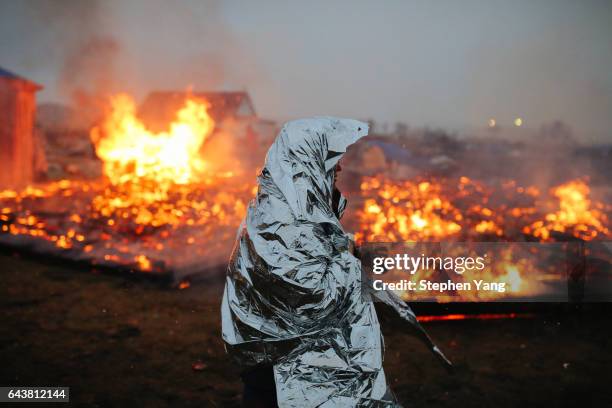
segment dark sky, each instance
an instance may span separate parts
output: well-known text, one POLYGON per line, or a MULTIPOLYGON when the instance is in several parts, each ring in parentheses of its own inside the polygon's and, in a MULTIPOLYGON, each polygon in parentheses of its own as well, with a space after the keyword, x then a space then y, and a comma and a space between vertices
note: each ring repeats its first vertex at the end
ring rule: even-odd
POLYGON ((559 118, 587 137, 612 138, 612 1, 519 0, 441 1, 208 1, 22 1, 0 0, 0 66, 42 83, 46 89, 38 95, 41 101, 68 101, 76 91, 99 92, 126 90, 141 98, 151 89, 184 89, 190 85, 197 89, 249 89, 260 115, 278 120, 322 114, 367 118, 390 122, 403 121, 413 126, 440 126, 458 130, 485 125, 489 117, 495 117, 500 124, 508 124, 519 115, 530 128, 559 118))

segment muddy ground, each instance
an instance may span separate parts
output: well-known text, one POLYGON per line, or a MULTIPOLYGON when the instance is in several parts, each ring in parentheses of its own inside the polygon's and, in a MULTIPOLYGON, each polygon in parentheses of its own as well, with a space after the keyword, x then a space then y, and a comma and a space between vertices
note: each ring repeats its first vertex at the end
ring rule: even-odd
MULTIPOLYGON (((226 358, 220 336, 219 308, 221 285, 202 283, 183 290, 161 288, 158 284, 92 272, 84 268, 37 262, 22 256, 6 253, 0 256, 0 385, 70 386, 71 402, 86 406, 164 407, 168 406, 239 407, 241 388, 237 369, 226 358), (201 370, 194 370, 191 365, 199 360, 203 363, 201 370)), ((455 375, 449 375, 418 342, 392 326, 386 336, 387 350, 385 364, 389 381, 402 403, 408 407, 545 407, 612 406, 610 335, 610 307, 606 305, 584 307, 581 313, 543 313, 532 319, 442 322, 425 324, 429 332, 456 365, 455 375)))

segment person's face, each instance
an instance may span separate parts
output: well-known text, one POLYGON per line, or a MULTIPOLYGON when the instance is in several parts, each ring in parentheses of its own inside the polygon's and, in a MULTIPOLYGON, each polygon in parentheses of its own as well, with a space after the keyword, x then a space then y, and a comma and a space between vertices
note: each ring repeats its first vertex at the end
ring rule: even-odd
POLYGON ((342 167, 339 161, 336 165, 335 169, 334 178, 334 188, 336 184, 336 183, 338 179, 338 174, 342 171, 342 167))

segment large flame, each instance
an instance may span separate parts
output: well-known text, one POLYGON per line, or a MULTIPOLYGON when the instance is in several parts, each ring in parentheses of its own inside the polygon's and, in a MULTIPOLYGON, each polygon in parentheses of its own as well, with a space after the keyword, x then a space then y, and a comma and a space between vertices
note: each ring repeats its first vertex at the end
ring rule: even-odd
POLYGON ((205 143, 213 131, 214 123, 208 112, 209 102, 188 95, 165 132, 151 132, 138 117, 133 99, 124 93, 111 97, 108 113, 104 121, 90 132, 97 156, 102 160, 104 178, 86 181, 64 180, 35 187, 31 186, 20 192, 8 190, 0 193, 0 223, 2 232, 15 236, 27 235, 50 243, 63 250, 70 250, 74 257, 88 259, 97 264, 123 265, 143 271, 162 271, 166 269, 164 260, 176 260, 181 262, 211 260, 224 255, 224 251, 233 241, 235 229, 246 210, 246 203, 252 194, 252 182, 236 179, 229 172, 219 173, 202 158, 205 143))
POLYGON ((186 213, 206 207, 207 203, 195 202, 186 196, 198 189, 188 186, 197 183, 201 183, 215 175, 205 173, 206 163, 202 157, 201 147, 213 131, 214 121, 207 112, 209 105, 207 101, 187 95, 181 109, 177 111, 175 120, 168 125, 168 130, 157 133, 150 131, 136 115, 136 108, 133 100, 128 94, 117 94, 110 99, 110 107, 107 117, 101 125, 92 129, 91 136, 98 156, 103 162, 103 171, 112 186, 94 197, 92 204, 96 211, 106 217, 122 218, 133 219, 136 224, 159 226, 166 224, 179 224, 186 213))
POLYGON ((602 211, 606 206, 598 201, 594 203, 589 199, 590 189, 584 180, 573 180, 557 187, 552 190, 552 194, 559 200, 558 209, 545 215, 544 220, 539 220, 524 228, 524 232, 545 240, 549 239, 553 231, 571 234, 578 238, 588 241, 594 239, 599 235, 610 236, 610 231, 607 226, 608 220, 606 214, 602 211))
POLYGON ((163 189, 172 184, 185 184, 197 181, 205 168, 205 162, 201 159, 200 148, 214 128, 214 122, 207 112, 209 106, 206 101, 188 97, 183 107, 177 113, 175 121, 170 124, 167 132, 153 133, 137 118, 135 103, 128 94, 119 94, 111 98, 110 113, 102 125, 93 129, 90 134, 98 156, 104 163, 104 173, 114 185, 145 180, 155 181, 163 189))

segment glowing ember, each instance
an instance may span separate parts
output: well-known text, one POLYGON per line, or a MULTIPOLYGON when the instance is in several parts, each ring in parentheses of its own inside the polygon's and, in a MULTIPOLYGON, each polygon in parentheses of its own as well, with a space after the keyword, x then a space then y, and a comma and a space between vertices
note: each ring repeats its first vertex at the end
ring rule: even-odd
POLYGON ((529 313, 496 313, 494 314, 459 314, 437 315, 429 315, 417 316, 417 320, 420 322, 446 321, 465 320, 492 320, 507 319, 528 318, 532 318, 536 315, 529 313))
MULTIPOLYGON (((111 98, 107 117, 90 135, 103 166, 104 177, 93 181, 58 181, 14 191, 0 191, 0 243, 33 248, 35 252, 61 254, 72 259, 154 273, 167 271, 200 269, 226 262, 235 237, 236 228, 245 214, 248 201, 254 194, 254 177, 245 182, 232 173, 215 166, 215 155, 222 161, 232 159, 228 155, 216 154, 211 144, 221 139, 212 136, 214 123, 208 113, 208 102, 187 95, 175 118, 163 132, 151 132, 136 115, 136 108, 132 98, 122 94, 111 98)), ((530 240, 549 241, 554 230, 586 240, 607 238, 611 236, 607 217, 612 208, 589 198, 589 188, 585 181, 574 181, 555 188, 549 198, 533 186, 518 186, 514 180, 506 181, 494 189, 481 182, 465 177, 454 179, 435 178, 397 181, 378 177, 364 177, 361 184, 361 194, 357 216, 357 241, 402 242, 454 242, 509 241, 529 235, 530 240)), ((529 297, 542 289, 529 278, 533 272, 559 279, 532 262, 509 251, 498 257, 489 274, 480 274, 477 278, 506 283, 510 291, 529 297)), ((483 300, 481 293, 462 300, 483 300)), ((174 276, 180 280, 190 273, 174 276)), ((186 289, 187 282, 178 286, 186 289)))
POLYGON ((144 255, 137 255, 135 259, 139 266, 141 271, 150 271, 151 269, 151 261, 144 255))
MULTIPOLYGON (((566 254, 560 245, 540 246, 534 243, 463 243, 443 244, 440 248, 441 252, 433 256, 459 258, 485 256, 484 269, 466 269, 459 274, 436 267, 426 268, 422 266, 414 274, 395 269, 386 272, 383 279, 387 282, 411 281, 418 290, 396 290, 397 294, 409 301, 435 301, 441 303, 459 301, 482 301, 502 299, 521 298, 543 295, 552 297, 559 296, 558 287, 549 287, 548 282, 563 282, 565 271, 563 262, 566 254), (442 292, 434 288, 430 290, 419 287, 420 280, 436 282, 470 283, 470 290, 449 290, 442 292), (503 285, 503 290, 478 290, 473 281, 492 282, 503 285), (556 256, 557 262, 551 261, 556 256)), ((430 246, 406 243, 402 250, 392 249, 391 253, 424 253, 431 254, 434 246, 430 246)), ((378 247, 376 253, 384 251, 384 247, 378 247)), ((561 288, 564 295, 566 288, 562 284, 561 288)))
POLYGON ((392 242, 397 241, 474 241, 478 237, 485 236, 496 239, 511 237, 521 233, 531 235, 544 241, 548 240, 552 231, 564 232, 584 240, 591 240, 597 237, 607 238, 611 235, 607 213, 611 211, 612 207, 601 202, 590 202, 588 185, 582 180, 568 182, 552 190, 552 197, 540 198, 540 191, 533 186, 525 187, 517 186, 515 181, 504 182, 500 190, 495 191, 478 182, 465 177, 461 177, 457 180, 393 181, 377 178, 365 178, 361 185, 362 207, 358 210, 359 232, 355 237, 360 241, 392 242))
POLYGON ((494 234, 499 236, 503 235, 503 230, 499 227, 498 227, 494 221, 488 220, 483 220, 478 223, 474 228, 478 233, 487 234, 487 233, 494 234))
POLYGON ((398 182, 382 181, 376 178, 367 178, 361 185, 362 194, 366 197, 363 208, 358 214, 361 226, 360 231, 356 236, 357 240, 404 241, 434 240, 454 235, 460 231, 461 227, 456 221, 461 220, 462 216, 456 208, 440 194, 440 186, 426 181, 415 183, 410 181, 398 182))
POLYGON ((574 180, 553 189, 553 195, 559 199, 558 210, 545 215, 544 220, 539 220, 524 228, 524 232, 545 240, 549 239, 552 231, 567 232, 581 239, 589 241, 600 235, 606 237, 610 235, 610 231, 607 226, 609 220, 602 210, 606 207, 601 203, 592 203, 589 198, 590 192, 589 186, 582 180, 574 180))
MULTIPOLYGON (((524 241, 523 234, 527 234, 539 241, 550 241, 550 232, 557 231, 585 240, 610 238, 607 213, 612 212, 612 206, 590 201, 588 185, 582 181, 569 182, 553 189, 549 197, 542 197, 537 187, 519 187, 514 180, 501 183, 501 189, 494 190, 481 183, 463 176, 458 179, 441 179, 394 181, 377 178, 366 178, 361 185, 362 204, 358 211, 359 232, 355 238, 360 242, 440 242, 451 243, 504 242, 503 248, 490 257, 490 268, 472 273, 466 271, 459 279, 452 273, 449 277, 437 270, 422 270, 414 275, 396 274, 389 278, 389 282, 405 279, 416 283, 423 278, 433 281, 450 279, 469 282, 475 279, 505 284, 507 291, 502 294, 483 291, 464 291, 460 293, 444 295, 434 292, 417 294, 420 300, 431 299, 439 302, 491 300, 512 297, 529 297, 546 294, 552 296, 555 289, 550 283, 564 280, 564 255, 556 255, 556 261, 547 261, 547 255, 530 254, 513 247, 512 241, 524 241)), ((449 256, 478 256, 462 246, 457 253, 444 253, 449 256)), ((413 294, 400 292, 407 300, 413 294)))
POLYGON ((0 191, 0 225, 4 234, 0 236, 3 242, 20 245, 23 236, 37 238, 33 243, 41 252, 52 252, 53 247, 69 252, 71 258, 90 260, 93 264, 120 265, 146 272, 157 272, 175 269, 190 269, 224 261, 233 241, 235 230, 246 210, 246 204, 253 194, 253 185, 233 178, 233 174, 208 171, 201 154, 215 124, 207 112, 208 102, 187 95, 184 103, 166 132, 153 133, 137 118, 135 104, 129 96, 122 94, 111 98, 109 113, 103 123, 90 132, 97 154, 103 163, 104 179, 89 181, 62 181, 28 187, 22 191, 0 191))

